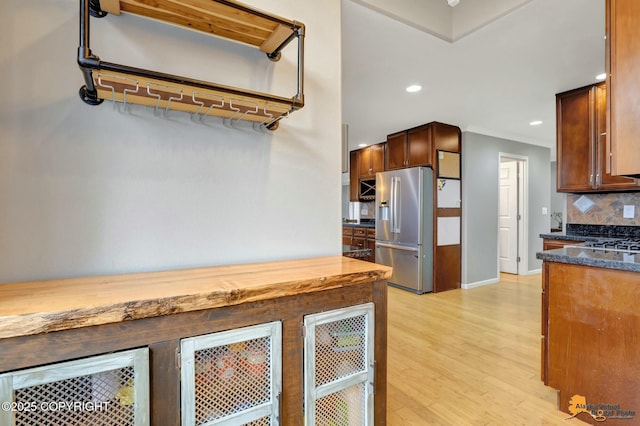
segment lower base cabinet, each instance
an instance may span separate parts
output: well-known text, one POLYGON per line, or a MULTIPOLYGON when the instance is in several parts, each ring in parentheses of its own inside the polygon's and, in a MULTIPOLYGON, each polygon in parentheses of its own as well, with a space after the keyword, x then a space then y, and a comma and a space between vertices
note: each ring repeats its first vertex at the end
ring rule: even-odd
POLYGON ((338 256, 327 258, 282 262, 266 268, 260 280, 244 267, 210 268, 134 275, 137 291, 141 282, 162 283, 170 279, 192 291, 184 290, 188 297, 202 287, 210 288, 214 279, 235 285, 234 290, 214 294, 225 299, 214 307, 205 307, 217 302, 202 297, 203 310, 180 311, 169 299, 157 299, 175 308, 173 313, 134 319, 123 319, 94 325, 0 338, 0 426, 131 426, 280 425, 293 426, 386 425, 387 301, 387 268, 338 256), (282 274, 282 264, 292 271, 286 278, 273 279, 273 273, 282 274), (255 280, 268 281, 268 285, 250 286, 255 280), (321 273, 312 272, 315 264, 321 264, 321 273), (192 285, 184 278, 185 274, 194 277, 192 285), (239 275, 250 284, 240 284, 239 275))
POLYGON ((370 303, 362 305, 306 316, 304 320, 305 328, 305 417, 307 425, 373 425, 373 399, 374 359, 373 355, 374 337, 374 306, 370 303))
POLYGON ((181 387, 182 425, 279 425, 279 402, 282 384, 282 365, 281 322, 274 322, 185 339, 181 340, 181 387))
POLYGON ((149 353, 147 348, 138 349, 48 365, 0 375, 0 426, 52 425, 121 425, 144 426, 150 424, 149 407, 149 353))
MULTIPOLYGON (((249 309, 236 307, 216 311, 187 313, 150 319, 150 324, 130 322, 83 329, 63 331, 37 337, 28 347, 52 348, 57 340, 68 342, 69 358, 88 350, 109 350, 109 346, 118 345, 117 336, 133 333, 121 345, 140 337, 139 344, 148 344, 144 348, 98 355, 0 374, 0 426, 71 425, 125 425, 130 426, 165 425, 205 426, 210 425, 309 425, 320 426, 385 424, 384 379, 375 383, 374 378, 384 378, 386 367, 384 353, 386 310, 383 301, 387 282, 380 281, 374 284, 382 298, 373 297, 380 305, 372 302, 343 306, 371 289, 371 284, 355 286, 349 296, 341 296, 343 290, 331 290, 311 304, 316 313, 295 317, 295 312, 309 307, 303 298, 292 298, 282 304, 294 318, 241 327, 253 317, 273 318, 274 312, 259 302, 249 309), (166 341, 162 340, 191 329, 193 334, 226 325, 237 328, 166 341), (375 323, 382 328, 378 337, 374 332, 375 323), (322 307, 334 308, 322 313, 322 307)), ((51 355, 66 353, 60 346, 51 355)))

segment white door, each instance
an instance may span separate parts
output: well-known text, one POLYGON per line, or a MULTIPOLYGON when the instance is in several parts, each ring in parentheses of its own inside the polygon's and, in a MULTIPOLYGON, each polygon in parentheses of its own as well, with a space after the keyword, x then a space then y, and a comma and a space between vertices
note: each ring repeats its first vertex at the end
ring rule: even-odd
POLYGON ((501 272, 518 274, 518 161, 512 161, 500 162, 499 221, 499 263, 501 272))

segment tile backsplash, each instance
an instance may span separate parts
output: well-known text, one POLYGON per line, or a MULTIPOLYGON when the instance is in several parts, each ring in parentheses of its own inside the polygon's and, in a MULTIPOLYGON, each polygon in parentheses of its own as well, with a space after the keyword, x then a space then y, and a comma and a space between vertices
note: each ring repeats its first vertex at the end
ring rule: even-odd
POLYGON ((605 193, 603 194, 567 194, 567 223, 586 224, 617 225, 623 225, 636 226, 640 225, 640 193, 605 193), (573 204, 584 195, 586 197, 595 204, 584 213, 573 204), (633 219, 623 217, 623 210, 625 206, 635 206, 635 213, 633 219))

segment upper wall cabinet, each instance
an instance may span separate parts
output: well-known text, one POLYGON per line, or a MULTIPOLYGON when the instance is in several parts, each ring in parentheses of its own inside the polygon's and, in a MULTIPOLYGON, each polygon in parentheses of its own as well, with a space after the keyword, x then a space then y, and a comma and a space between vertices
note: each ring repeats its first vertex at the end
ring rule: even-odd
POLYGON ((359 150, 359 177, 362 179, 375 179, 376 173, 384 170, 384 159, 385 143, 378 143, 366 147, 359 150))
POLYGON ((78 63, 84 75, 85 84, 80 90, 80 96, 87 104, 96 105, 106 99, 120 102, 151 106, 157 109, 185 111, 199 117, 214 116, 232 120, 247 120, 273 130, 277 127, 280 120, 304 106, 303 83, 304 23, 288 20, 230 0, 109 0, 80 0, 80 44, 78 52, 78 63), (110 13, 118 16, 121 12, 129 13, 232 40, 255 47, 266 54, 269 59, 276 61, 280 58, 282 49, 294 39, 298 39, 297 93, 291 97, 285 97, 217 84, 104 61, 92 53, 89 45, 90 17, 103 17, 110 13))
POLYGON ((460 130, 457 126, 436 122, 423 125, 387 136, 387 148, 385 170, 392 170, 418 166, 433 166, 433 158, 436 150, 441 150, 455 152, 459 152, 460 148, 460 130))
POLYGON ((606 0, 606 27, 607 31, 606 44, 606 62, 608 95, 607 126, 607 144, 611 152, 610 170, 613 175, 620 175, 640 177, 640 144, 638 140, 640 133, 640 110, 638 100, 640 89, 640 33, 640 2, 636 0, 606 0))
POLYGON ((609 152, 606 148, 606 87, 605 82, 556 94, 557 120, 557 191, 562 192, 600 192, 640 190, 635 179, 613 176, 607 172, 606 164, 609 159, 609 152))

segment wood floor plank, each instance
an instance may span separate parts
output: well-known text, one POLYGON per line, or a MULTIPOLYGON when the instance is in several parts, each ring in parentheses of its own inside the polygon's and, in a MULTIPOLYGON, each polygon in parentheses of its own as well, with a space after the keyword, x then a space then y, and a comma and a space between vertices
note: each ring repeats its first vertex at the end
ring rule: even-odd
MULTIPOLYGON (((521 276, 503 274, 499 283, 467 290, 453 290, 434 294, 418 295, 392 287, 388 294, 388 377, 387 424, 391 426, 454 425, 566 425, 568 415, 556 409, 556 391, 540 382, 540 331, 541 275, 521 276)), ((573 418, 570 423, 575 426, 588 424, 573 418)))

